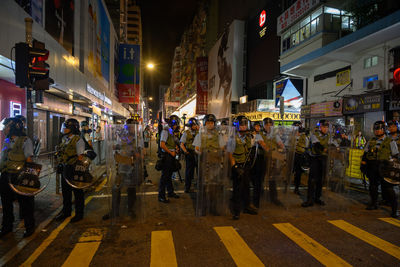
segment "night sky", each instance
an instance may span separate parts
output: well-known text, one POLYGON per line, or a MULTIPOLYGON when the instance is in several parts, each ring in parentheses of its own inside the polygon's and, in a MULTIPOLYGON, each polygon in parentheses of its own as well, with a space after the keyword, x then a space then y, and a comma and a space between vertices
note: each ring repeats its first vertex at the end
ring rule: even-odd
POLYGON ((150 60, 155 63, 156 69, 151 72, 145 70, 144 87, 149 96, 153 96, 154 100, 153 110, 158 110, 158 88, 160 84, 170 85, 170 78, 171 66, 175 48, 180 42, 181 37, 184 31, 190 24, 194 16, 198 0, 139 0, 138 3, 141 7, 142 17, 143 53, 143 61, 146 63, 150 60))

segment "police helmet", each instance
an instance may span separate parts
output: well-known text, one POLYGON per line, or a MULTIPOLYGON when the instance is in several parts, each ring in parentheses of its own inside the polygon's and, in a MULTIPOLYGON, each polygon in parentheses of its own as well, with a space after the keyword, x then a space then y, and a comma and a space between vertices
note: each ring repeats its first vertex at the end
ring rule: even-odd
POLYGON ((20 119, 25 125, 26 121, 26 118, 22 115, 18 115, 14 117, 18 119, 20 119))
POLYGON ((274 123, 273 119, 272 119, 268 117, 267 117, 263 119, 263 125, 269 124, 274 125, 274 123))
POLYGON ((205 115, 205 116, 203 120, 203 125, 205 126, 207 121, 211 121, 214 122, 214 126, 216 122, 216 118, 214 114, 209 114, 205 115))
POLYGON ((376 121, 373 125, 373 130, 379 130, 381 129, 385 131, 386 130, 386 126, 387 126, 385 122, 383 121, 376 121))
POLYGON ((248 118, 242 115, 241 115, 237 117, 233 120, 233 125, 239 132, 240 130, 240 126, 247 126, 247 129, 245 130, 249 130, 250 128, 250 124, 251 122, 247 119, 248 118))
POLYGON ((393 125, 395 125, 397 129, 398 132, 400 128, 400 126, 397 120, 390 120, 387 122, 387 126, 389 127, 393 125))
POLYGON ((292 126, 295 127, 301 127, 302 125, 301 121, 296 121, 292 123, 292 126))
POLYGON ((63 133, 65 128, 70 130, 72 134, 80 134, 79 127, 79 122, 75 119, 71 118, 71 119, 66 120, 63 124, 61 131, 63 133))
POLYGON ((329 126, 329 121, 328 121, 324 119, 323 119, 321 120, 317 123, 318 128, 319 127, 324 126, 329 126))
POLYGON ((1 128, 3 128, 0 130, 4 130, 4 128, 8 126, 10 129, 8 136, 20 136, 24 135, 24 131, 23 130, 24 128, 23 123, 20 119, 16 118, 8 118, 4 119, 2 124, 3 124, 1 128))
POLYGON ((186 126, 190 127, 199 125, 198 120, 195 118, 190 118, 188 121, 186 126))
POLYGON ((81 123, 81 127, 89 126, 88 122, 86 121, 82 121, 81 123))
POLYGON ((133 124, 138 124, 138 121, 132 118, 128 118, 130 119, 127 119, 125 123, 126 125, 133 124))
POLYGON ((171 115, 168 120, 168 124, 170 128, 171 126, 171 128, 175 125, 177 125, 179 128, 180 122, 180 118, 176 115, 171 115))
POLYGON ((229 119, 222 119, 221 124, 221 125, 226 126, 230 125, 229 124, 229 119))

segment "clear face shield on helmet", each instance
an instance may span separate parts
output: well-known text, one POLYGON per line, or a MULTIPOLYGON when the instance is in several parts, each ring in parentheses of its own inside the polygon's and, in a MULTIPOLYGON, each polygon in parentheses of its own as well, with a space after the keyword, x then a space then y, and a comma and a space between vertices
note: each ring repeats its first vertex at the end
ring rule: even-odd
POLYGON ((8 123, 6 122, 7 118, 5 118, 1 121, 0 122, 0 131, 4 131, 4 130, 6 127, 8 123))
POLYGON ((64 130, 67 129, 65 122, 63 123, 62 123, 60 131, 63 135, 64 134, 64 130))

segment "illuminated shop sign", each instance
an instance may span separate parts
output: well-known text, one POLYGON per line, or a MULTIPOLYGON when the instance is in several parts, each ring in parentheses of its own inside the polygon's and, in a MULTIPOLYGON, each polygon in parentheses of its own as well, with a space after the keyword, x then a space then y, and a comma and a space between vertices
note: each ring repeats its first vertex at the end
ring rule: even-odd
POLYGON ((14 117, 18 115, 22 115, 22 104, 17 102, 10 101, 10 117, 14 117))
POLYGON ((260 29, 259 34, 260 38, 264 37, 266 33, 266 28, 267 28, 266 26, 264 27, 266 20, 266 11, 264 10, 260 13, 259 20, 259 26, 261 27, 261 31, 260 29))
POLYGON ((91 94, 108 104, 111 105, 112 105, 112 101, 102 93, 96 90, 88 84, 87 85, 87 91, 91 94))

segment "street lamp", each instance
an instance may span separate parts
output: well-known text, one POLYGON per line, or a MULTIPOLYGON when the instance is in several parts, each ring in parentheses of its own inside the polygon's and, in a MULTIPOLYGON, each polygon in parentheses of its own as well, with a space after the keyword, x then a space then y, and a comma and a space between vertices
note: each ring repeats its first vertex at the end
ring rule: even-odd
POLYGON ((147 66, 148 69, 153 69, 154 68, 154 64, 152 63, 148 63, 147 66))
POLYGON ((148 101, 152 101, 153 99, 154 98, 150 96, 148 99, 150 100, 148 101))

